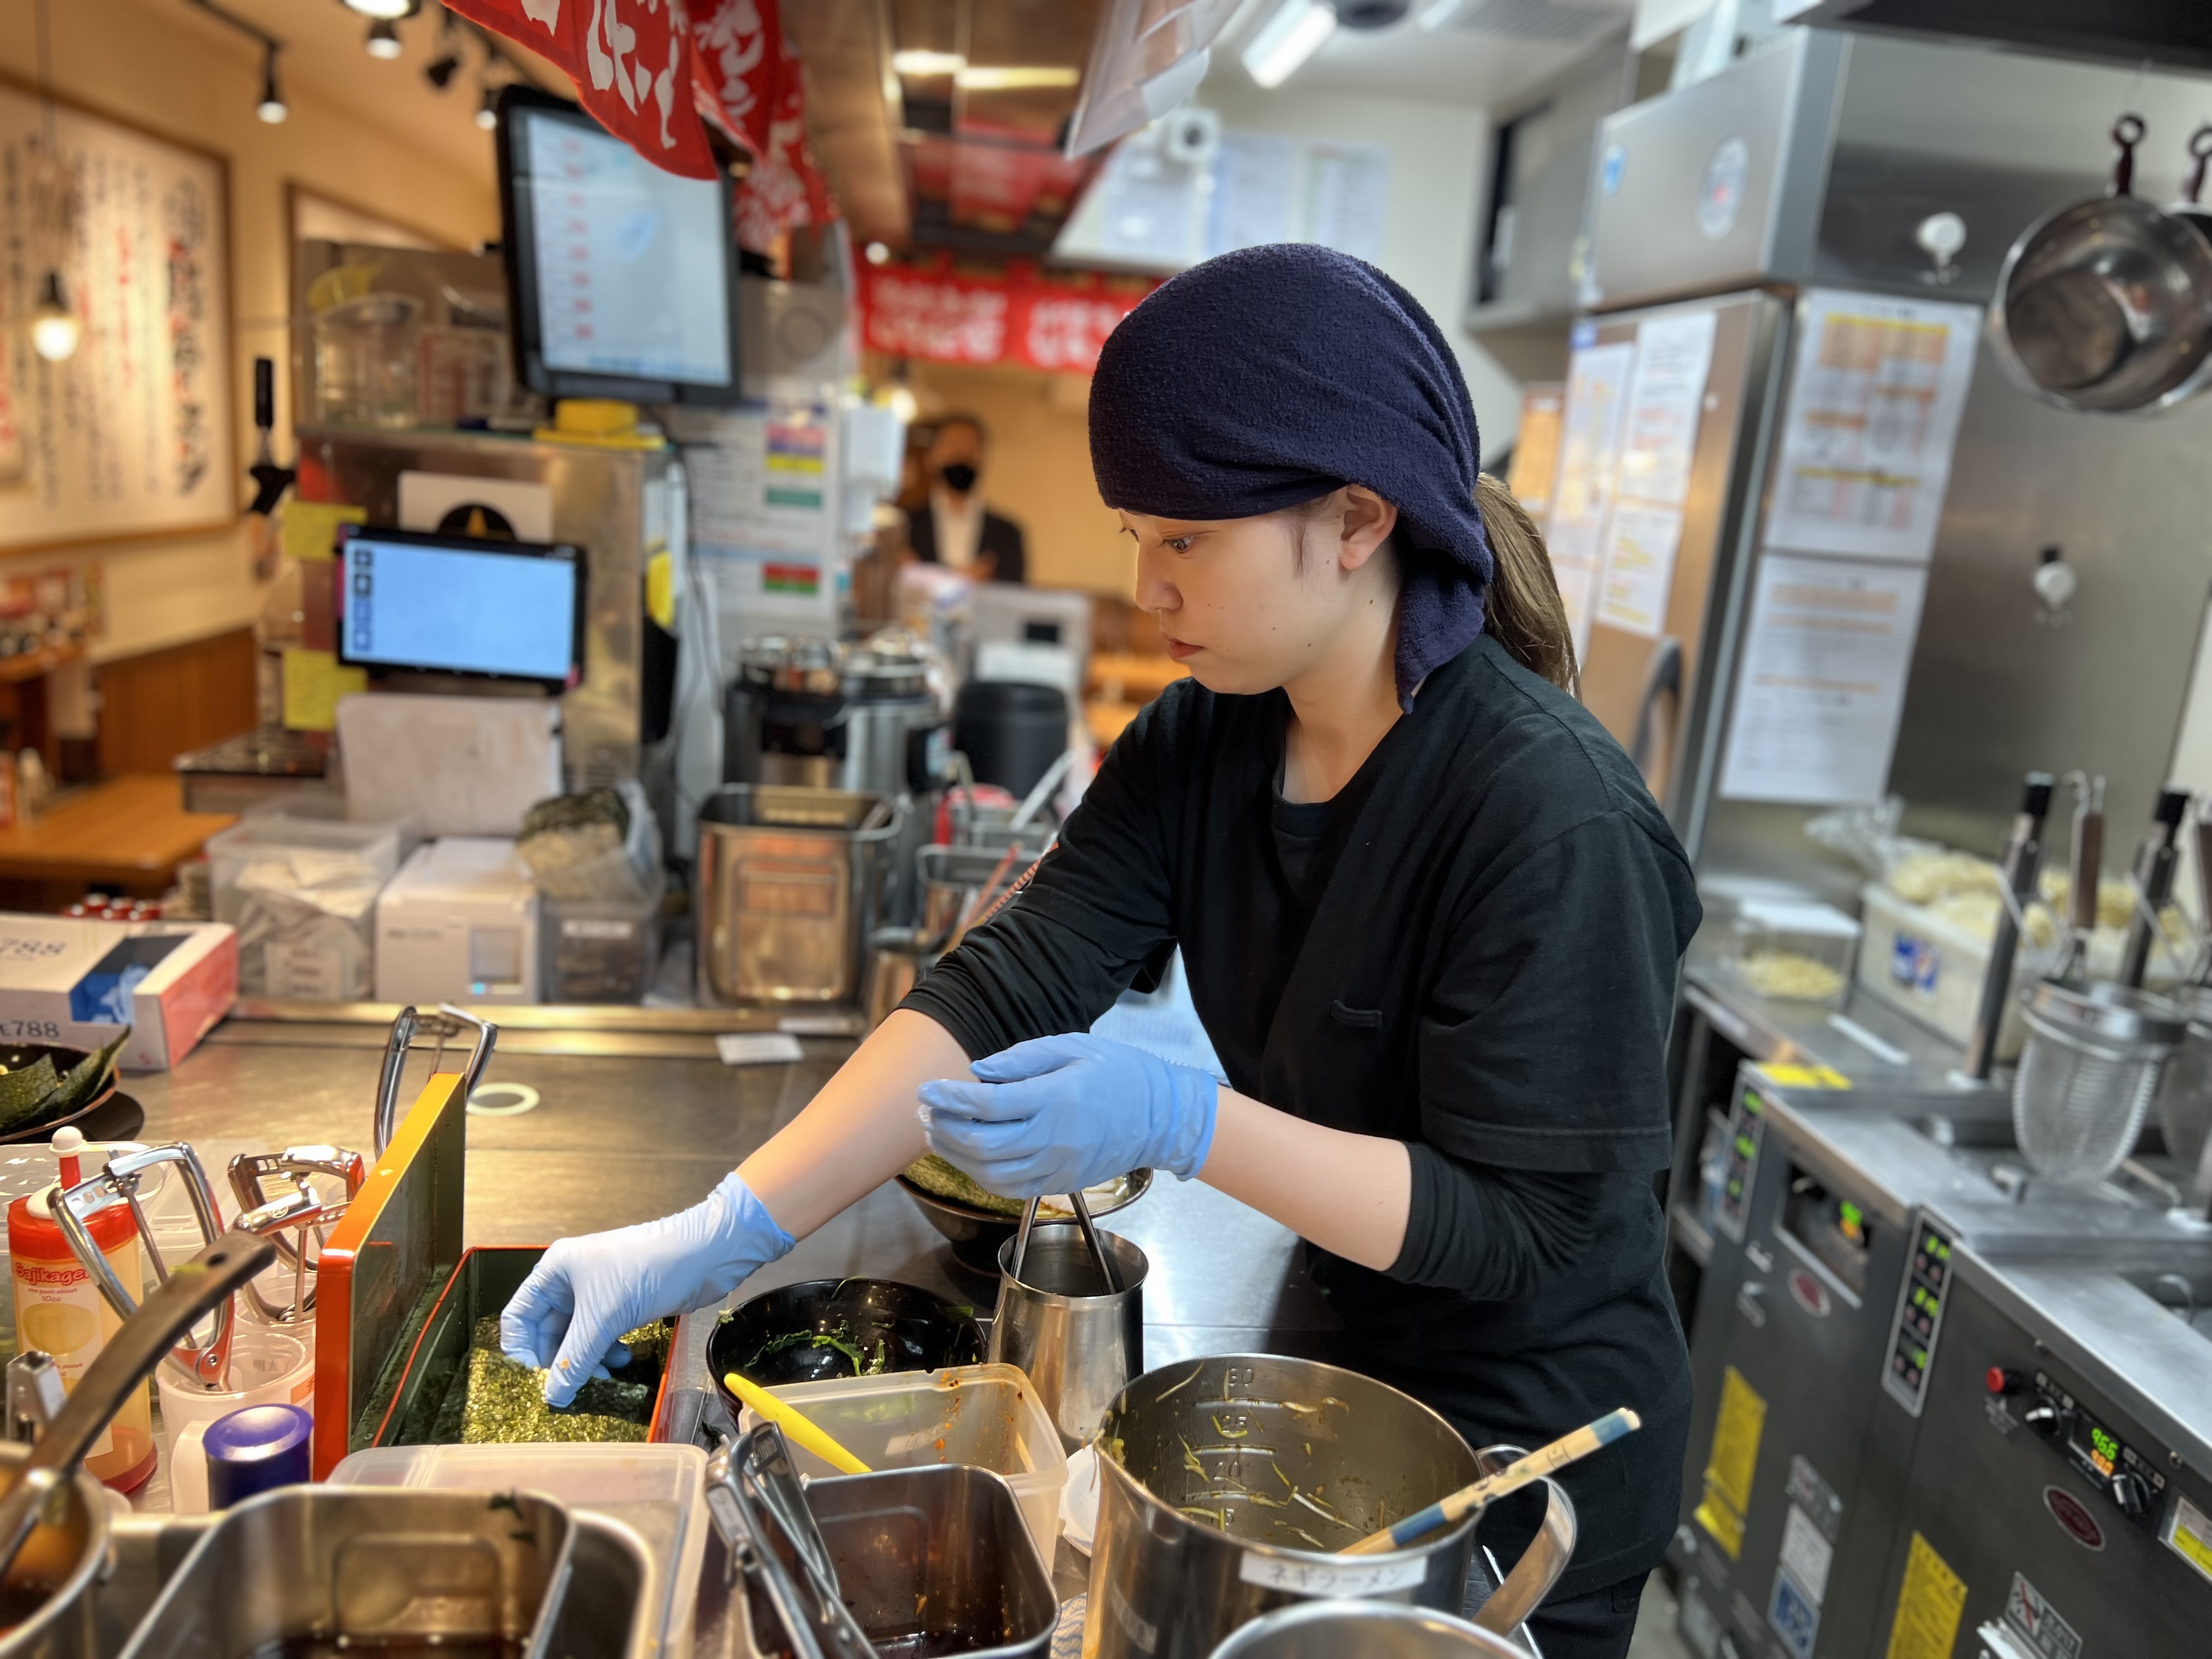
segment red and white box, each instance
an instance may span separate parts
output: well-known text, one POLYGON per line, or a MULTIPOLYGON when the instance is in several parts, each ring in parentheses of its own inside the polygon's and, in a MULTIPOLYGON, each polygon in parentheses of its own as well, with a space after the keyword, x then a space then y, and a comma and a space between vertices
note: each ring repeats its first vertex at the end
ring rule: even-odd
POLYGON ((172 922, 121 923, 86 919, 0 913, 0 1042, 46 1042, 95 1050, 112 1041, 127 1022, 131 1034, 117 1057, 120 1070, 143 1072, 167 1070, 177 1065, 229 1011, 238 989, 238 945, 235 930, 228 925, 172 922))

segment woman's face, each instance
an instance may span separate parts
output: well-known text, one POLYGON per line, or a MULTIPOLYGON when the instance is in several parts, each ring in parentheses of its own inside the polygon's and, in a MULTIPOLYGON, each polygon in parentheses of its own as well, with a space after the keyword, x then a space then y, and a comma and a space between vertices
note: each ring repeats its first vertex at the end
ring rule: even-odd
POLYGON ((1387 637, 1397 594, 1394 562, 1376 556, 1395 524, 1396 508, 1364 488, 1350 486, 1306 507, 1279 514, 1232 520, 1185 520, 1122 511, 1118 514, 1137 548, 1136 603, 1158 623, 1170 654, 1212 691, 1247 696, 1291 684, 1341 659, 1370 656, 1377 636, 1387 637))

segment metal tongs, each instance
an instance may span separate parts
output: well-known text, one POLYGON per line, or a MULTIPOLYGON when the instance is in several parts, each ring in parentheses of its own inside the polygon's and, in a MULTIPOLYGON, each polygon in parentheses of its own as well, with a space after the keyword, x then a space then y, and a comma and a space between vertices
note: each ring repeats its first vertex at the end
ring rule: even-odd
MULTIPOLYGON (((140 1307, 131 1287, 126 1287, 85 1225, 85 1217, 119 1201, 126 1206, 153 1265, 158 1285, 167 1285, 170 1275, 141 1203, 138 1188, 147 1173, 167 1164, 179 1165, 204 1243, 211 1248, 224 1233, 210 1182, 192 1146, 180 1141, 113 1155, 101 1170, 58 1194, 52 1212, 74 1254, 91 1275, 106 1304, 125 1321, 134 1317, 140 1307)), ((215 1307, 212 1335, 205 1345, 198 1344, 188 1328, 164 1359, 192 1384, 213 1391, 226 1389, 235 1324, 234 1300, 226 1295, 215 1307)))
MULTIPOLYGON (((1109 1294, 1120 1294, 1121 1286, 1111 1259, 1103 1246, 1083 1192, 1077 1189, 1066 1194, 1088 1249, 1102 1273, 1109 1294)), ((1012 1277, 1018 1283, 1023 1281, 1022 1275, 1030 1237, 1042 1200, 1041 1196, 1030 1199, 1024 1206, 1011 1262, 1012 1277)))
POLYGON ((381 1073, 374 1126, 374 1156, 380 1159, 397 1129, 399 1118, 399 1091, 407 1054, 419 1029, 438 1038, 432 1069, 442 1060, 447 1042, 468 1030, 475 1033, 472 1049, 464 1073, 465 1099, 474 1095, 495 1045, 498 1027, 470 1011, 452 1004, 441 1004, 434 1015, 421 1015, 412 1005, 404 1007, 391 1028, 381 1073))
POLYGON ((726 1434, 706 1468, 705 1493, 708 1507, 735 1565, 769 1599, 800 1659, 874 1659, 876 1650, 844 1602, 836 1568, 807 1502, 781 1429, 773 1423, 764 1423, 734 1442, 726 1434))
POLYGON ((316 1294, 313 1284, 325 1230, 343 1216, 365 1179, 365 1163, 357 1153, 331 1146, 304 1146, 273 1153, 245 1153, 234 1158, 229 1167, 229 1182, 242 1211, 234 1224, 238 1230, 269 1238, 292 1275, 292 1295, 288 1305, 272 1304, 252 1281, 243 1290, 258 1318, 271 1323, 301 1325, 313 1317, 316 1294), (312 1184, 317 1176, 343 1184, 343 1198, 327 1198, 312 1184), (292 1188, 272 1198, 264 1184, 272 1176, 289 1182, 292 1188), (311 1260, 308 1250, 311 1234, 315 1253, 311 1260))

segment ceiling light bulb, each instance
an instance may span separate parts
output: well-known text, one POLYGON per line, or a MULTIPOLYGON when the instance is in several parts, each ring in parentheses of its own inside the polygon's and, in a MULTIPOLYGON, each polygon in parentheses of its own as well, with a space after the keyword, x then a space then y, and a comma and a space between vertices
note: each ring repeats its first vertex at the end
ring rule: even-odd
POLYGON ((415 15, 420 9, 421 0, 343 0, 343 3, 349 9, 364 16, 389 21, 400 20, 415 15))
POLYGON ((1278 87, 1308 60, 1334 33, 1338 24, 1333 6, 1318 0, 1285 0, 1261 26, 1240 54, 1241 61, 1255 82, 1265 89, 1278 87))
POLYGON ((919 413, 918 400, 915 392, 905 384, 896 384, 884 394, 881 400, 884 407, 890 410, 903 425, 912 426, 919 413))
POLYGON ((963 54, 922 50, 894 52, 890 66, 897 75, 921 77, 956 75, 967 66, 967 60, 963 54))
POLYGON ((371 24, 367 35, 366 49, 372 57, 384 60, 397 59, 404 49, 391 21, 380 20, 371 24))
POLYGON ((488 84, 483 88, 479 105, 474 118, 476 125, 482 130, 488 131, 495 131, 498 124, 497 95, 495 89, 488 84))
POLYGON ((289 116, 289 109, 283 99, 277 84, 275 49, 271 46, 265 54, 264 80, 260 100, 256 107, 256 115, 264 124, 275 125, 283 123, 289 116))
POLYGON ((890 260, 891 253, 887 245, 880 241, 871 241, 866 245, 864 252, 867 262, 872 265, 883 265, 890 260))
POLYGON ((31 338, 33 349, 41 359, 57 363, 74 356, 82 339, 82 320, 68 305, 58 271, 48 271, 40 301, 31 313, 31 338))

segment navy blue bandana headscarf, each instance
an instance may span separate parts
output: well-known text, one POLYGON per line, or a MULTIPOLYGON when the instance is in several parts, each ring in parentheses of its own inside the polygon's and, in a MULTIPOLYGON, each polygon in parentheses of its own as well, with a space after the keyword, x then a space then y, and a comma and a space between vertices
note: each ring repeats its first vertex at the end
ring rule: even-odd
POLYGON ((1480 439, 1465 380, 1448 343, 1421 305, 1392 278, 1362 261, 1316 246, 1278 243, 1224 254, 1172 278, 1140 303, 1105 340, 1090 394, 1090 437, 1096 481, 1107 506, 1164 518, 1221 520, 1279 512, 1356 483, 1398 507, 1395 541, 1403 564, 1395 673, 1401 706, 1410 708, 1413 687, 1479 636, 1494 562, 1476 504, 1480 439))

